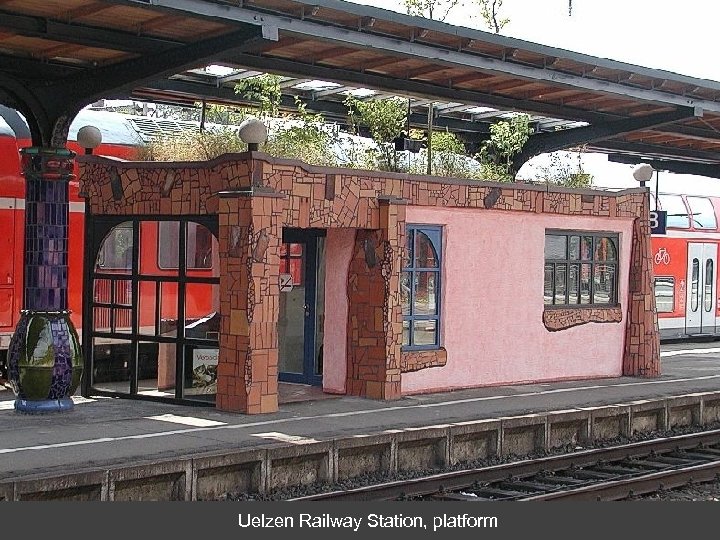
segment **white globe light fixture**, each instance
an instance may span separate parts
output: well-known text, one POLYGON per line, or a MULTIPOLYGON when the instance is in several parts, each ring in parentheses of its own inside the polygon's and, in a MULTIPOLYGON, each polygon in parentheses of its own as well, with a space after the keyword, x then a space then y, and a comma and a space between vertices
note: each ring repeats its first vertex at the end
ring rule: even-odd
POLYGON ((651 179, 654 172, 654 170, 652 166, 646 163, 642 163, 633 172, 633 176, 635 180, 639 182, 641 187, 645 187, 645 183, 651 179))
POLYGON ((100 130, 96 126, 87 125, 79 129, 77 135, 77 142, 79 146, 85 149, 85 154, 92 154, 93 149, 97 148, 102 143, 102 135, 100 130))
POLYGON ((267 139, 268 132, 267 128, 263 122, 256 118, 251 117, 240 123, 238 134, 242 141, 248 144, 248 151, 258 151, 260 144, 264 143, 267 139))

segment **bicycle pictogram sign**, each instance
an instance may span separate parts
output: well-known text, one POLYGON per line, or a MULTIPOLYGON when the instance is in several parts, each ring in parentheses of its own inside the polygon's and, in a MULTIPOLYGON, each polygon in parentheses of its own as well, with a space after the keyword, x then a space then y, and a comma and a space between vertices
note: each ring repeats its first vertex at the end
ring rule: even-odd
POLYGON ((668 265, 670 262, 670 256, 665 247, 660 247, 654 257, 654 261, 656 265, 663 264, 668 265))

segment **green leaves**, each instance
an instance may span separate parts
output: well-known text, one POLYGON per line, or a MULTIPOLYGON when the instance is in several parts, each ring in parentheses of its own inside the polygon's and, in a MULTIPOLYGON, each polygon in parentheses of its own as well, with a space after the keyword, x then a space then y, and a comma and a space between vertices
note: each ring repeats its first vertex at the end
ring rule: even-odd
POLYGON ((512 158, 521 151, 532 133, 528 115, 516 115, 508 120, 495 123, 490 126, 490 139, 485 142, 480 152, 476 157, 481 163, 484 174, 488 180, 501 181, 513 181, 516 172, 512 167, 512 158))
POLYGON ((377 165, 380 170, 399 171, 398 155, 394 148, 393 140, 400 136, 405 128, 407 120, 407 107, 408 103, 406 99, 395 97, 386 99, 366 100, 360 100, 353 96, 348 96, 345 101, 348 111, 348 119, 357 134, 358 126, 365 126, 370 132, 372 138, 378 146, 380 153, 380 158, 377 165))

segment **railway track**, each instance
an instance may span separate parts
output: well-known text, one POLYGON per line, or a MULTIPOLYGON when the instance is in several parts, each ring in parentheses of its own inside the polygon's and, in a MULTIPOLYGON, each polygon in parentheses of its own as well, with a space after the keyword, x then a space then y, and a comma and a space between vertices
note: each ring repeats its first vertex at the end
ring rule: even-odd
POLYGON ((289 499, 293 501, 334 500, 340 501, 381 500, 434 500, 479 502, 484 501, 589 500, 615 500, 682 486, 692 482, 705 482, 720 479, 720 430, 709 431, 650 440, 618 446, 588 450, 537 459, 528 459, 495 466, 443 473, 424 477, 317 494, 289 499))

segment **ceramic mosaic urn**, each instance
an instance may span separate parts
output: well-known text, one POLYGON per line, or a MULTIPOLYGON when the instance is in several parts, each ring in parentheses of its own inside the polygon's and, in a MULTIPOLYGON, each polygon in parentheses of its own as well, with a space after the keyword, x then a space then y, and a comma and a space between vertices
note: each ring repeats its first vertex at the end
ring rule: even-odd
POLYGON ((69 319, 69 312, 51 313, 32 313, 24 312, 9 346, 9 381, 17 397, 15 405, 15 409, 26 412, 42 412, 64 410, 74 407, 70 396, 77 390, 83 372, 83 362, 79 338, 69 319))
POLYGON ((68 261, 69 182, 74 176, 73 171, 74 153, 64 148, 49 148, 32 147, 21 149, 22 165, 26 183, 24 279, 24 308, 8 349, 9 381, 16 394, 15 409, 22 412, 44 412, 68 410, 73 407, 72 395, 77 388, 82 375, 83 365, 80 344, 67 307, 68 261))

